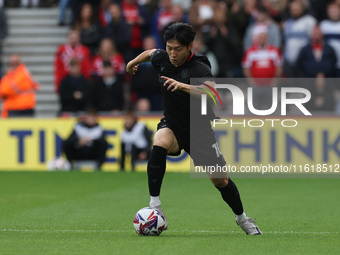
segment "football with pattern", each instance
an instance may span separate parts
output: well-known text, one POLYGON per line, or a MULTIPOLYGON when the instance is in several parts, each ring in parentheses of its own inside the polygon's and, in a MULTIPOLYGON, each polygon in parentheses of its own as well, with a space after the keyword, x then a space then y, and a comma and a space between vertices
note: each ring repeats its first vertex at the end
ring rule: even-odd
POLYGON ((134 227, 134 228, 139 235, 144 236, 157 236, 161 234, 164 229, 165 224, 165 220, 159 211, 153 208, 149 207, 145 207, 145 208, 140 209, 135 215, 133 223, 134 227))

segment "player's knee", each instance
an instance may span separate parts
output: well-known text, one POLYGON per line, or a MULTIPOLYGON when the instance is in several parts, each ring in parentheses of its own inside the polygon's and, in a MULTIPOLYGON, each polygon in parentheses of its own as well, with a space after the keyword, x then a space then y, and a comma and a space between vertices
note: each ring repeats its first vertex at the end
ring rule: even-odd
POLYGON ((153 144, 154 146, 158 146, 166 149, 169 150, 170 146, 171 146, 171 144, 168 140, 161 138, 163 137, 156 138, 155 136, 153 144))
POLYGON ((211 181, 217 188, 223 188, 227 186, 228 184, 228 178, 212 178, 211 181))

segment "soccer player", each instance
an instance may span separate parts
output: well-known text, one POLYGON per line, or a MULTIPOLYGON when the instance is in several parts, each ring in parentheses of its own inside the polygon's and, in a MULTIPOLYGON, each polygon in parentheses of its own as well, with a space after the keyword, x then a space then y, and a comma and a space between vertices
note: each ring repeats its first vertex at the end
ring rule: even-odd
MULTIPOLYGON (((195 86, 190 85, 190 78, 204 78, 212 80, 212 76, 208 59, 204 56, 192 53, 193 41, 196 33, 190 25, 183 23, 174 23, 165 31, 164 38, 166 45, 166 51, 157 49, 147 50, 142 53, 128 63, 126 68, 128 73, 133 74, 138 70, 138 64, 151 61, 153 65, 158 71, 160 77, 164 82, 162 88, 164 99, 164 106, 165 110, 164 115, 157 127, 157 131, 154 136, 153 147, 148 162, 147 168, 149 191, 151 197, 150 206, 157 209, 163 213, 159 196, 162 183, 166 167, 166 155, 179 155, 182 148, 190 155, 193 160, 195 165, 215 165, 224 166, 226 163, 221 153, 215 153, 219 150, 215 135, 210 123, 212 111, 207 116, 201 123, 199 127, 194 129, 190 133, 190 93, 198 93, 199 89, 195 86), (199 146, 190 146, 190 139, 194 139, 199 146)), ((237 224, 249 235, 261 235, 262 233, 253 220, 247 217, 243 210, 243 207, 238 190, 234 182, 226 176, 225 178, 215 178, 210 174, 211 181, 220 192, 224 201, 229 205, 235 214, 237 224)), ((167 228, 167 221, 165 228, 167 228)))

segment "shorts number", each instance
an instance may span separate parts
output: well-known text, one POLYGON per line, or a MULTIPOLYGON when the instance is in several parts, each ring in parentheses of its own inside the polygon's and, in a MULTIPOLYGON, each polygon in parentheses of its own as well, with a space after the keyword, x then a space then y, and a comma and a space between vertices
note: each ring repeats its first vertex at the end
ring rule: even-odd
POLYGON ((219 158, 222 154, 222 153, 219 147, 218 142, 217 142, 213 144, 212 145, 212 146, 215 150, 217 158, 218 156, 219 158))

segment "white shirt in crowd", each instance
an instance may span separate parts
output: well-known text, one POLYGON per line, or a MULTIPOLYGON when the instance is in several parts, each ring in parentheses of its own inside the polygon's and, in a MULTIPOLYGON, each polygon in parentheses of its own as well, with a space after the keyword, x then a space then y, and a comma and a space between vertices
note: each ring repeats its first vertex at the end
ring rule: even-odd
POLYGON ((144 134, 145 128, 145 124, 141 122, 137 122, 133 127, 131 131, 124 130, 122 133, 121 138, 122 141, 125 145, 125 151, 127 152, 131 152, 132 145, 134 145, 139 149, 143 149, 147 147, 148 143, 146 138, 144 134))
POLYGON ((324 36, 325 41, 334 49, 337 57, 337 69, 340 69, 340 21, 336 22, 329 20, 325 20, 320 23, 320 28, 324 36))
POLYGON ((285 46, 284 57, 285 60, 291 63, 295 63, 302 48, 307 45, 310 40, 310 36, 313 29, 317 21, 313 16, 309 15, 305 15, 295 20, 291 19, 287 20, 284 24, 284 34, 286 42, 285 46))

